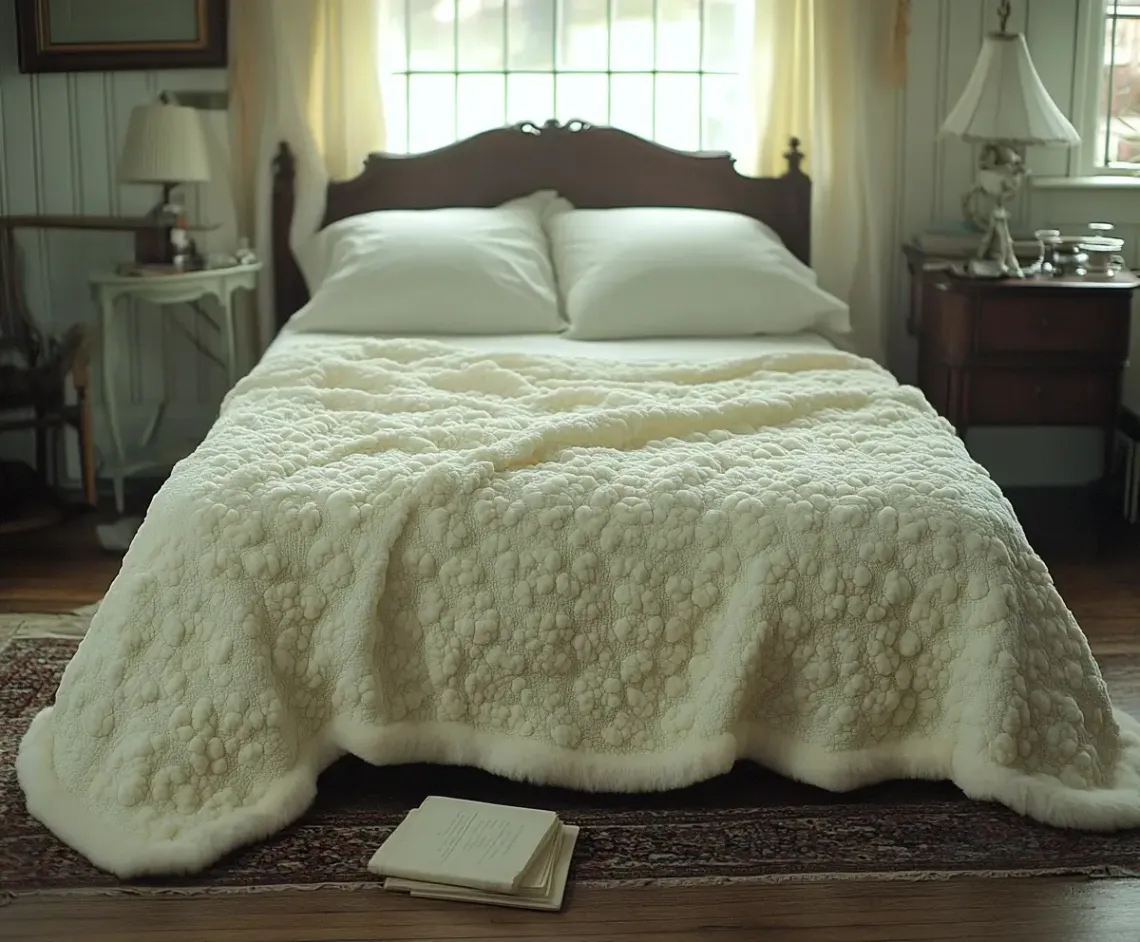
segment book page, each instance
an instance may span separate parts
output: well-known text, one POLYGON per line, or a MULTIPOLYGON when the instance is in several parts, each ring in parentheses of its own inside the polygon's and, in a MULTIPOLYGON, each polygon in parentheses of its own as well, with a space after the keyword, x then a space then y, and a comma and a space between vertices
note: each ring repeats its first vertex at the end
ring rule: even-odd
POLYGON ((398 827, 370 861, 369 869, 384 875, 476 886, 506 892, 513 890, 557 828, 558 816, 550 812, 442 798, 429 798, 398 827))
POLYGON ((550 911, 559 911, 562 906, 575 846, 580 830, 577 826, 561 825, 560 839, 555 844, 558 853, 554 856, 550 882, 545 894, 512 896, 507 894, 481 892, 477 890, 398 880, 390 878, 384 884, 386 890, 408 892, 414 897, 429 899, 479 903, 508 907, 550 911))
POLYGON ((552 834, 540 852, 532 862, 530 867, 523 875, 519 883, 518 893, 542 893, 548 889, 555 862, 559 855, 563 834, 560 826, 552 834))
MULTIPOLYGON (((447 888, 460 893, 480 895, 511 895, 540 898, 549 895, 555 866, 561 855, 565 826, 557 829, 519 883, 516 894, 500 894, 489 891, 470 890, 459 887, 447 888)), ((421 891, 437 891, 443 889, 445 885, 426 881, 405 879, 397 877, 387 877, 385 884, 385 889, 408 892, 421 891)))

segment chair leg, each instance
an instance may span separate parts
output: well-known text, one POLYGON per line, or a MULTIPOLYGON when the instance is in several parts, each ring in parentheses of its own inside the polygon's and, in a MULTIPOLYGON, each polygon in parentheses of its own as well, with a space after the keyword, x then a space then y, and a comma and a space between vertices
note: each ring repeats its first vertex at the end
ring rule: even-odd
POLYGON ((94 508, 99 503, 96 482, 96 463, 94 439, 94 431, 91 406, 88 389, 78 390, 79 408, 79 422, 77 426, 79 441, 81 469, 85 503, 94 508))
MULTIPOLYGON (((48 454, 47 429, 38 423, 34 431, 35 467, 36 473, 45 484, 51 486, 51 478, 49 469, 47 464, 48 454)), ((35 416, 37 423, 43 419, 43 412, 36 407, 35 416)))
POLYGON ((54 492, 58 489, 62 480, 61 457, 61 428, 58 426, 47 429, 46 434, 47 456, 46 473, 49 486, 54 492))

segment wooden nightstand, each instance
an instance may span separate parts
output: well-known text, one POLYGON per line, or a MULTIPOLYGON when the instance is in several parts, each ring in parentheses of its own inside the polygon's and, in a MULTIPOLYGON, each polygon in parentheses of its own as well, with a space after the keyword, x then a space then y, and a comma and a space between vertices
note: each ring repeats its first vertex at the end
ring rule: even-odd
POLYGON ((1105 484, 1112 474, 1112 453, 1120 409, 1122 372, 1128 357, 1132 295, 1140 280, 1129 272, 1101 282, 1071 278, 986 281, 960 278, 948 272, 923 271, 923 309, 919 323, 919 385, 929 400, 963 435, 973 426, 1096 426, 1105 432, 1105 484))
POLYGON ((938 276, 950 268, 954 263, 963 261, 966 256, 930 253, 909 240, 902 245, 910 279, 910 299, 906 323, 907 333, 916 337, 921 331, 922 316, 924 309, 933 304, 931 293, 938 276))

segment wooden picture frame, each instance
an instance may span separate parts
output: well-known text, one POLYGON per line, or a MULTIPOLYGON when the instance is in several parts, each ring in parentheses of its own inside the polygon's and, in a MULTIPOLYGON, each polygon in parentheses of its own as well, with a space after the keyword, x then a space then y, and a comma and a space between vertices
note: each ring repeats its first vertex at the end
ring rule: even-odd
POLYGON ((205 68, 221 68, 227 65, 227 0, 164 0, 159 4, 145 4, 138 0, 15 0, 19 67, 24 73, 205 68), (151 21, 139 16, 140 11, 154 11, 151 21))

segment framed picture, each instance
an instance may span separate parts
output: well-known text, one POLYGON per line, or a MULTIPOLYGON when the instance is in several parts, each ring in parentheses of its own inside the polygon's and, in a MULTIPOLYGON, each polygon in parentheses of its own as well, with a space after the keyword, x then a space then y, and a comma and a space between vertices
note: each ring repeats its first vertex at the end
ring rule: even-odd
POLYGON ((15 0, 20 70, 24 72, 54 72, 225 67, 227 61, 226 0, 15 0))

